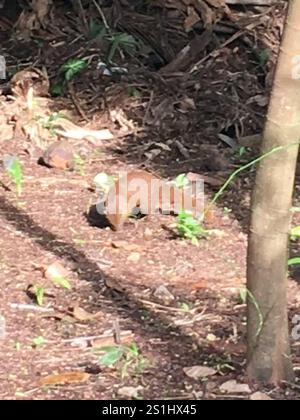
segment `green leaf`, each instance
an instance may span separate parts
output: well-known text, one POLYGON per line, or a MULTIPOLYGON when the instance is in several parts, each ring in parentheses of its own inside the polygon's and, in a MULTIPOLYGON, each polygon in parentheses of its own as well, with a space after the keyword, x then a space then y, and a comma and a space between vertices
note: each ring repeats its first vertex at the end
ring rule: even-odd
POLYGON ((292 257, 294 258, 290 258, 288 261, 288 266, 295 265, 299 265, 300 263, 300 257, 292 257))
POLYGON ((186 174, 182 173, 184 174, 180 174, 175 178, 174 183, 177 188, 184 188, 189 185, 189 181, 186 175, 186 174))
POLYGON ((186 302, 185 304, 184 302, 180 304, 180 309, 185 310, 183 311, 188 312, 190 311, 190 307, 186 302))
POLYGON ((34 290, 35 292, 37 302, 39 306, 43 306, 45 290, 44 287, 40 286, 35 286, 34 290))
POLYGON ((39 336, 35 338, 32 341, 32 342, 35 347, 39 347, 45 344, 46 342, 45 338, 43 336, 39 336))
POLYGON ((82 59, 76 58, 71 58, 66 63, 65 62, 61 68, 61 72, 64 73, 65 81, 69 82, 78 74, 87 68, 88 65, 86 61, 82 59))
POLYGON ((50 92, 53 97, 63 96, 63 95, 65 92, 65 87, 61 82, 60 84, 56 84, 54 85, 50 88, 50 92))
POLYGON ((291 229, 289 235, 290 233, 290 236, 291 240, 295 240, 300 237, 300 225, 298 226, 297 226, 291 229))
POLYGON ((107 347, 102 347, 104 348, 100 349, 106 353, 100 358, 99 363, 102 365, 107 366, 111 366, 115 364, 123 357, 124 351, 123 347, 121 346, 109 346, 107 347))
POLYGON ((4 165, 12 180, 15 184, 17 189, 17 193, 19 197, 20 196, 22 192, 23 176, 22 166, 18 158, 11 156, 10 156, 5 159, 4 164, 4 165))
POLYGON ((245 304, 247 300, 247 289, 245 288, 241 289, 240 290, 240 298, 243 304, 245 304))
POLYGON ((93 19, 90 21, 89 28, 89 39, 93 39, 98 38, 96 39, 100 40, 106 35, 107 31, 107 30, 103 24, 93 19))
POLYGON ((64 288, 71 291, 72 287, 70 283, 67 279, 62 276, 56 276, 52 278, 53 283, 64 288))

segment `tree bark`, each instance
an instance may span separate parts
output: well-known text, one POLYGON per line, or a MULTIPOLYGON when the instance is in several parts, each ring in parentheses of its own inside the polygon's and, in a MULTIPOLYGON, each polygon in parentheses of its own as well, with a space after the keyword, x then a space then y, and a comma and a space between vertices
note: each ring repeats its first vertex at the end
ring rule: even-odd
POLYGON ((248 250, 247 277, 248 301, 248 374, 251 379, 265 383, 279 384, 284 380, 292 381, 293 373, 290 351, 287 310, 287 274, 288 234, 290 226, 292 198, 300 135, 300 63, 300 14, 300 0, 290 0, 289 7, 274 83, 262 144, 262 153, 266 153, 279 146, 284 148, 262 160, 258 166, 252 200, 252 211, 248 250))

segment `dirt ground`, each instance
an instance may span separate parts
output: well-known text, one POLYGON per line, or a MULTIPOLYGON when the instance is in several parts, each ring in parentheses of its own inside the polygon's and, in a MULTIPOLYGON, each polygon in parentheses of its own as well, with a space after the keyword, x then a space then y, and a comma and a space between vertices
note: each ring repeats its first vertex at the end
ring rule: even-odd
MULTIPOLYGON (((59 67, 70 57, 89 58, 89 67, 74 79, 65 94, 44 105, 54 111, 69 110, 76 124, 94 129, 109 128, 115 138, 95 145, 84 139, 76 145, 82 157, 80 166, 71 171, 45 167, 37 163, 42 150, 57 138, 42 138, 28 129, 28 110, 22 96, 17 99, 7 80, 1 84, 1 156, 18 156, 23 167, 24 183, 21 196, 17 197, 15 187, 3 169, 1 173, 0 216, 0 313, 6 321, 6 335, 0 338, 0 399, 128 399, 132 392, 142 399, 248 399, 259 389, 255 384, 243 391, 236 385, 226 392, 220 385, 232 380, 246 385, 245 366, 246 309, 241 298, 241 291, 245 286, 245 269, 250 196, 254 169, 241 174, 221 197, 210 227, 216 232, 195 246, 175 234, 173 216, 155 215, 129 221, 123 230, 114 232, 97 219, 90 209, 98 201, 92 180, 100 172, 114 174, 134 168, 141 168, 170 179, 181 173, 190 172, 204 176, 206 198, 211 197, 234 170, 257 154, 256 146, 244 148, 240 143, 234 152, 227 139, 244 138, 262 131, 285 10, 285 3, 259 9, 231 9, 237 36, 216 30, 188 67, 163 72, 164 64, 172 63, 189 38, 178 19, 168 20, 161 9, 142 10, 120 3, 118 10, 108 5, 104 10, 109 23, 116 22, 117 30, 145 37, 157 55, 123 56, 116 58, 117 64, 128 68, 128 74, 105 78, 96 68, 108 46, 104 43, 91 42, 84 34, 84 23, 67 2, 58 2, 46 28, 28 38, 10 28, 16 16, 2 15, 0 29, 1 52, 7 59, 9 76, 31 65, 38 69, 46 68, 51 83, 55 83, 59 67), (111 367, 101 366, 98 348, 121 341, 125 345, 137 344, 139 352, 123 376, 124 360, 111 367), (44 275, 44 270, 55 262, 67 269, 71 290, 57 286, 44 275), (193 366, 210 367, 216 370, 212 376, 189 377, 186 368, 193 366), (45 289, 43 306, 36 305, 36 285, 45 289), (164 285, 170 293, 169 299, 157 292, 164 285), (263 63, 263 52, 268 49, 268 60, 263 63), (161 28, 159 39, 153 27, 161 28), (164 63, 157 64, 157 57, 163 57, 164 63)), ((290 319, 299 312, 300 292, 299 277, 296 270, 289 280, 289 297, 290 319)), ((279 389, 267 388, 260 391, 272 399, 298 399, 299 381, 279 389)), ((299 377, 300 353, 299 342, 292 340, 292 350, 295 372, 299 377)), ((85 10, 88 17, 99 16, 93 8, 85 10)), ((291 254, 297 255, 300 247, 294 242, 291 254)), ((229 19, 225 16, 218 21, 220 27, 229 19)), ((37 122, 39 115, 35 114, 32 119, 37 122)))

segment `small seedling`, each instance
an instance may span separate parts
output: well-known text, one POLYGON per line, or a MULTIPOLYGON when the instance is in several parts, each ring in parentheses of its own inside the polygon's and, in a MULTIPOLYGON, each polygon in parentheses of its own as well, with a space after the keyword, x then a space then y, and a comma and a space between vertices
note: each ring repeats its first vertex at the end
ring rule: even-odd
POLYGON ((66 120, 66 116, 62 113, 58 112, 54 112, 49 115, 50 116, 44 117, 37 116, 36 120, 39 121, 42 127, 43 128, 49 130, 50 134, 53 136, 57 135, 56 134, 56 124, 55 124, 58 119, 65 118, 66 120))
POLYGON ((173 182, 176 187, 182 189, 183 189, 189 185, 189 181, 186 175, 187 174, 179 174, 175 179, 173 182))
POLYGON ((21 349, 21 343, 20 342, 16 342, 15 345, 15 347, 16 351, 20 351, 21 349))
POLYGON ((229 207, 224 207, 223 210, 224 215, 230 215, 228 214, 232 213, 232 209, 228 208, 229 207))
POLYGON ((191 309, 190 305, 186 303, 182 302, 184 303, 181 303, 179 307, 181 307, 179 308, 186 312, 189 312, 191 309))
POLYGON ((118 365, 120 369, 122 379, 129 375, 129 370, 131 374, 139 374, 143 373, 146 368, 149 367, 149 363, 140 353, 138 346, 134 343, 128 346, 119 345, 103 347, 98 350, 105 353, 100 359, 99 362, 101 365, 111 367, 115 365, 118 365))
POLYGON ((105 26, 101 23, 100 24, 97 20, 91 19, 89 26, 89 33, 88 35, 89 39, 93 39, 98 38, 96 39, 100 40, 107 34, 107 30, 105 26))
POLYGON ((65 80, 67 83, 71 81, 80 73, 86 69, 88 65, 86 61, 82 59, 76 58, 71 58, 63 64, 60 71, 63 75, 65 80))
POLYGON ((123 55, 122 51, 125 50, 124 51, 128 53, 132 53, 136 50, 138 46, 138 42, 133 36, 126 33, 115 33, 107 37, 110 42, 111 40, 111 45, 107 60, 108 60, 109 63, 112 63, 114 59, 116 52, 118 51, 123 55))
POLYGON ((22 166, 18 158, 11 156, 6 156, 8 157, 4 157, 3 162, 4 167, 10 176, 16 187, 17 191, 17 195, 20 197, 22 193, 23 177, 23 173, 22 166))
POLYGON ((291 241, 295 241, 300 238, 300 225, 297 226, 291 229, 289 233, 291 241))
POLYGON ((37 304, 40 306, 43 306, 44 301, 45 289, 43 286, 36 285, 34 288, 34 292, 36 297, 37 304))
POLYGON ((207 231, 203 227, 199 221, 193 217, 192 213, 183 210, 178 214, 177 225, 177 230, 180 236, 186 239, 191 240, 192 244, 198 246, 199 244, 198 239, 207 236, 207 231))
POLYGON ((35 338, 32 341, 32 347, 38 348, 39 347, 43 346, 46 342, 45 338, 43 336, 39 336, 35 338))
POLYGON ((62 276, 55 276, 51 279, 54 284, 68 290, 71 290, 72 288, 71 284, 70 284, 69 280, 62 276))
POLYGON ((78 154, 75 154, 74 157, 74 167, 75 171, 79 173, 81 176, 85 176, 86 174, 86 163, 84 159, 78 154))

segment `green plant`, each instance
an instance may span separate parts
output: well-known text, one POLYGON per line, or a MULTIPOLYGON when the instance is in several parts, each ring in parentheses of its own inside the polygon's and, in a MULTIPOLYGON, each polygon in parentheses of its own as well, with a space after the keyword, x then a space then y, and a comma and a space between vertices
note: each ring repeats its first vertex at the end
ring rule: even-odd
POLYGON ((179 304, 180 309, 181 309, 186 312, 189 312, 191 310, 191 306, 188 304, 184 302, 183 302, 179 304))
POLYGON ((224 207, 223 210, 224 215, 230 215, 228 214, 232 213, 232 209, 228 208, 229 207, 224 207))
POLYGON ((61 73, 63 74, 64 78, 67 83, 74 79, 74 77, 80 73, 87 68, 88 65, 86 61, 82 59, 78 58, 71 58, 65 62, 62 66, 60 70, 61 73))
POLYGON ((290 234, 290 238, 293 242, 294 241, 300 238, 300 225, 293 227, 290 231, 289 236, 290 234))
POLYGON ((86 174, 86 163, 84 159, 78 154, 75 154, 74 157, 74 167, 75 171, 79 173, 81 176, 85 176, 86 174))
POLYGON ((120 345, 108 346, 93 350, 97 352, 104 352, 104 355, 100 358, 99 362, 101 365, 110 367, 115 365, 119 366, 122 379, 131 374, 142 374, 147 367, 149 366, 149 362, 140 354, 140 351, 136 343, 132 343, 130 346, 120 345))
POLYGON ((198 246, 199 243, 198 238, 205 237, 208 232, 204 229, 200 222, 196 219, 195 219, 191 213, 183 210, 179 214, 177 220, 177 228, 178 234, 182 237, 186 239, 191 240, 192 244, 198 246))
POLYGON ((51 279, 54 284, 68 290, 71 290, 72 288, 71 284, 70 284, 69 280, 62 276, 55 276, 51 279))
POLYGON ((39 336, 35 338, 32 341, 32 346, 36 348, 39 347, 43 346, 46 342, 45 338, 43 336, 39 336))
POLYGON ((62 113, 58 112, 53 112, 48 116, 44 117, 38 116, 36 118, 37 121, 39 121, 42 127, 42 128, 46 129, 50 131, 51 135, 56 135, 56 124, 55 124, 58 119, 65 118, 66 120, 66 116, 62 113))
POLYGON ((105 26, 101 22, 100 24, 97 20, 91 19, 89 25, 89 33, 88 35, 89 39, 94 39, 96 38, 100 40, 101 39, 107 34, 107 30, 105 26))
POLYGON ((120 32, 122 33, 115 33, 111 34, 106 37, 111 43, 111 44, 107 59, 110 64, 114 59, 116 52, 119 51, 123 56, 123 51, 127 52, 127 53, 131 54, 136 50, 138 46, 138 42, 133 36, 126 33, 120 32))
POLYGON ((22 193, 23 177, 23 173, 22 166, 18 158, 9 156, 5 159, 4 160, 4 166, 6 170, 10 176, 16 187, 17 191, 17 195, 20 197, 22 193))
POLYGON ((43 286, 36 285, 34 288, 34 292, 36 297, 36 300, 39 306, 43 306, 44 301, 45 289, 43 286))
POLYGON ((173 182, 176 187, 179 188, 183 189, 189 185, 189 181, 186 175, 187 174, 179 174, 174 180, 173 182))
POLYGON ((61 96, 65 93, 68 83, 73 80, 76 76, 87 68, 88 64, 84 59, 76 58, 71 58, 64 63, 61 67, 59 71, 60 76, 57 83, 51 86, 50 91, 51 95, 55 97, 57 96, 61 96))
POLYGON ((294 258, 290 258, 288 261, 288 266, 299 265, 300 265, 300 257, 292 257, 294 258))

